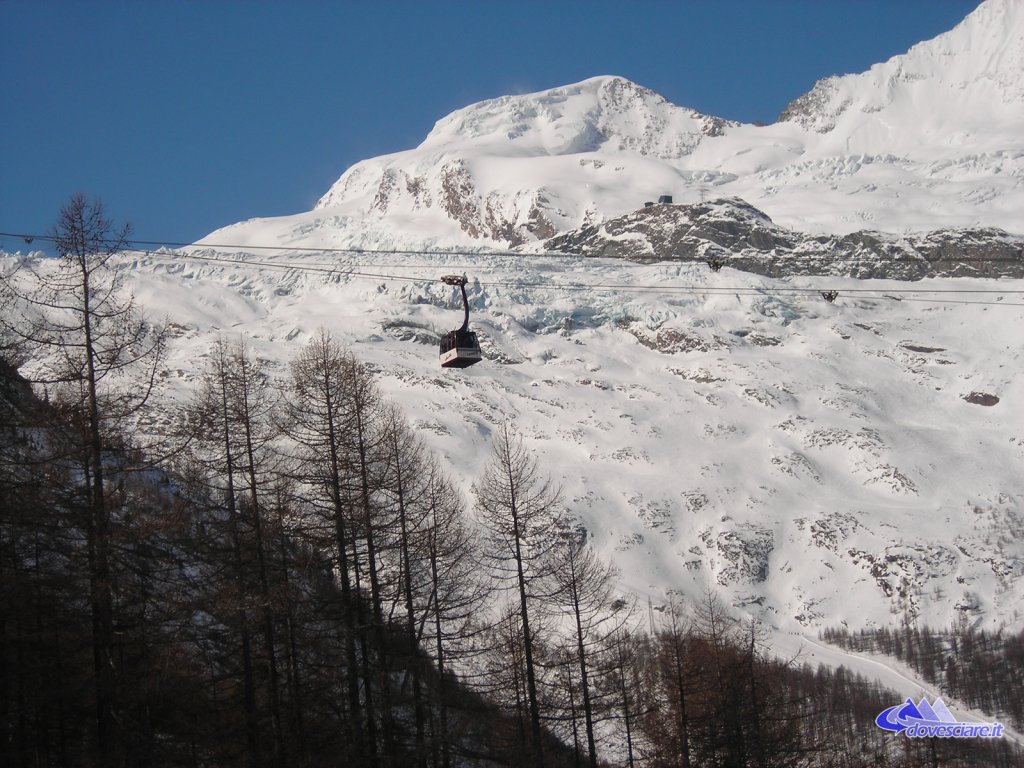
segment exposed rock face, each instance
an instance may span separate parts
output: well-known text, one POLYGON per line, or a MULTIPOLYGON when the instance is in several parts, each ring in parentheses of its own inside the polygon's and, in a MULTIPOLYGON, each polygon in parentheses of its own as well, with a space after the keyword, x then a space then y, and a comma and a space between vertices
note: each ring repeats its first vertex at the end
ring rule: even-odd
POLYGON ((817 81, 811 90, 795 99, 784 108, 778 118, 780 122, 792 121, 801 124, 804 128, 824 134, 835 127, 835 117, 849 107, 849 100, 836 99, 840 79, 834 76, 817 81))
POLYGON ((479 200, 473 181, 464 164, 460 161, 445 166, 442 170, 441 177, 442 200, 440 205, 450 217, 459 222, 462 229, 473 238, 481 237, 479 200))
POLYGON ((636 261, 714 261, 724 266, 774 277, 790 275, 829 275, 910 280, 942 276, 965 277, 1024 277, 1024 238, 993 228, 953 229, 899 236, 862 230, 845 235, 807 235, 776 225, 768 216, 741 199, 733 198, 689 205, 656 205, 595 225, 588 225, 547 241, 550 250, 597 257, 621 258, 636 261))
POLYGON ((964 396, 964 398, 968 403, 990 407, 996 405, 1000 402, 1000 398, 997 396, 992 394, 979 392, 972 392, 969 394, 964 396))
MULTIPOLYGON (((544 213, 543 207, 547 202, 542 192, 520 192, 510 199, 495 192, 482 196, 478 191, 471 174, 463 161, 457 160, 442 166, 440 177, 439 206, 449 218, 458 223, 463 232, 473 238, 507 242, 514 247, 533 240, 550 238, 557 230, 544 213)), ((423 207, 431 207, 433 198, 426 181, 421 178, 407 178, 405 188, 411 194, 418 194, 423 207)), ((381 187, 384 191, 390 169, 382 179, 381 187)), ((389 201, 385 196, 380 204, 385 211, 389 201)), ((397 186, 389 181, 386 185, 389 192, 397 186)), ((378 193, 373 207, 377 207, 382 194, 378 193)))

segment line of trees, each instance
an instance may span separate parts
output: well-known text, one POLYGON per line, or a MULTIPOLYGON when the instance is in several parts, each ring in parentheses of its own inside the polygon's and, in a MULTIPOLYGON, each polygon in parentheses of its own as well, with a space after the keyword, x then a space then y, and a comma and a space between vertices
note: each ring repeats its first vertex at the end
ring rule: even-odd
MULTIPOLYGON (((562 746, 540 722, 535 688, 529 737, 515 738, 519 725, 457 679, 503 642, 497 612, 488 609, 495 582, 480 562, 478 534, 464 514, 464 499, 397 410, 383 399, 366 369, 324 332, 299 352, 287 378, 275 382, 244 345, 219 342, 208 352, 199 384, 160 442, 141 426, 156 421, 146 409, 161 370, 164 333, 124 297, 114 256, 129 233, 115 230, 100 206, 76 195, 61 213, 54 240, 60 256, 53 264, 20 263, 3 278, 4 423, 0 557, 4 594, 0 634, 3 754, 22 764, 246 764, 449 765, 468 752, 540 762, 545 739, 556 762, 562 746), (30 373, 34 391, 14 371, 20 366, 30 373)), ((471 688, 486 693, 494 686, 477 679, 471 688)))
POLYGON ((698 606, 668 608, 643 632, 610 564, 601 560, 510 423, 495 425, 490 458, 474 484, 471 505, 397 409, 383 398, 366 367, 323 331, 298 352, 285 376, 275 378, 244 343, 216 342, 204 357, 196 388, 173 415, 157 412, 150 396, 160 379, 164 334, 120 291, 114 254, 124 239, 93 202, 75 196, 63 212, 56 232, 60 255, 55 271, 35 276, 26 263, 4 275, 0 352, 0 764, 16 766, 462 766, 750 766, 915 764, 924 756, 951 764, 1009 765, 1009 747, 982 752, 893 741, 872 725, 875 714, 893 701, 862 681, 771 659, 757 624, 737 624, 711 594, 698 606), (153 423, 173 424, 157 436, 153 423))

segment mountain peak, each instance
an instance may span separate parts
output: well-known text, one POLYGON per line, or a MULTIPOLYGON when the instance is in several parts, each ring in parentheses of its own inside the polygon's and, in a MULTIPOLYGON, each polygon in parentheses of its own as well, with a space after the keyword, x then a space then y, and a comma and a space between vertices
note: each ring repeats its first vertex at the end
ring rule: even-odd
POLYGON ((780 225, 812 234, 848 234, 863 230, 893 233, 958 228, 996 227, 1018 233, 1024 190, 1024 1, 986 0, 954 28, 862 73, 824 79, 785 109, 780 121, 768 127, 733 123, 674 104, 656 92, 620 76, 606 75, 536 92, 502 96, 466 106, 440 119, 417 148, 365 160, 349 168, 286 238, 292 244, 371 247, 403 245, 511 247, 542 240, 637 211, 647 202, 667 197, 684 204, 715 197, 737 197, 750 201, 780 225))
MULTIPOLYGON (((861 133, 863 138, 889 135, 887 126, 904 124, 956 140, 961 133, 974 134, 984 121, 1006 123, 1006 128, 1024 127, 1024 4, 1019 0, 986 0, 952 30, 914 46, 907 52, 858 74, 828 77, 817 82, 811 90, 786 106, 778 120, 796 122, 815 133, 861 133)), ((907 136, 909 146, 919 143, 920 136, 907 136)))
POLYGON ((537 155, 562 155, 599 151, 621 151, 665 157, 682 157, 694 148, 702 135, 714 135, 721 131, 725 122, 673 104, 657 93, 620 76, 598 76, 576 83, 533 93, 504 96, 480 102, 455 111, 438 122, 418 149, 428 149, 461 145, 500 146, 499 153, 508 156, 537 155))

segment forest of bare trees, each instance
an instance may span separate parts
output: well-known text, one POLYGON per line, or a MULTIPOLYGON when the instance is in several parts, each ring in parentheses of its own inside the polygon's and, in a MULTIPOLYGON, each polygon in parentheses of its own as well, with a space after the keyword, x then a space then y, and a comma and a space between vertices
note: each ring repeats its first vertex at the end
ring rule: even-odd
POLYGON ((920 744, 876 729, 874 719, 896 696, 848 674, 772 658, 758 624, 739 623, 710 592, 698 605, 668 604, 641 620, 612 565, 593 550, 585 524, 574 518, 510 421, 490 425, 491 453, 479 478, 452 478, 357 358, 323 330, 296 352, 286 375, 273 375, 242 339, 220 339, 197 362, 194 387, 175 410, 152 397, 161 377, 163 329, 143 316, 121 289, 110 259, 123 239, 96 203, 75 196, 61 214, 58 269, 41 278, 25 266, 4 275, 0 354, 0 764, 15 766, 550 766, 720 766, 1015 765, 1021 756, 1008 744, 920 744))

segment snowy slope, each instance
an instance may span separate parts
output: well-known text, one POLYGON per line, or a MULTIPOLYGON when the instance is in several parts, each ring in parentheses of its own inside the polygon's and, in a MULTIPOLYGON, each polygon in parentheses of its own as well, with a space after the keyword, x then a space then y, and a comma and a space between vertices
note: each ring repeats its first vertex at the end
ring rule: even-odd
POLYGON ((997 151, 1018 140, 1024 121, 1024 45, 1020 33, 1024 26, 1024 5, 1017 0, 991 0, 982 4, 955 29, 857 75, 825 78, 784 110, 780 120, 794 121, 827 138, 815 148, 820 152, 874 153, 881 147, 904 156, 916 156, 945 145, 953 155, 967 144, 976 150, 997 151))
POLYGON ((510 417, 564 490, 566 506, 585 520, 599 549, 621 567, 623 588, 661 604, 673 590, 695 599, 712 585, 731 603, 781 629, 807 631, 846 620, 852 627, 916 619, 941 627, 961 618, 988 627, 1024 627, 1024 377, 1021 372, 1024 280, 931 279, 910 283, 827 278, 841 298, 833 305, 819 298, 820 278, 775 280, 725 269, 720 274, 695 265, 633 265, 615 260, 432 256, 353 256, 351 267, 374 278, 320 270, 325 256, 270 257, 238 253, 239 264, 202 262, 167 253, 126 258, 129 282, 144 306, 167 312, 176 325, 170 348, 171 390, 185 394, 214 338, 244 338, 280 372, 318 327, 326 327, 378 371, 383 388, 405 409, 418 430, 445 458, 467 491, 483 465, 492 426, 510 417), (473 325, 482 336, 486 362, 462 372, 442 371, 437 364, 436 336, 460 321, 456 293, 436 277, 470 270, 473 325), (943 303, 946 289, 990 291, 966 297, 991 304, 943 303), (256 259, 277 268, 243 264, 256 259))
POLYGON ((851 628, 914 621, 940 627, 957 621, 991 629, 1024 627, 1024 348, 1024 280, 948 278, 912 282, 802 277, 772 279, 726 268, 717 274, 700 265, 632 264, 620 260, 502 256, 357 255, 327 266, 325 254, 191 253, 126 254, 121 264, 140 305, 173 321, 163 398, 187 399, 215 339, 241 339, 281 377, 303 344, 323 326, 376 371, 383 391, 399 404, 423 439, 440 455, 467 495, 486 460, 491 432, 502 419, 510 418, 562 491, 566 508, 583 519, 599 552, 620 567, 620 590, 660 609, 673 599, 696 605, 710 586, 738 613, 759 617, 772 629, 776 653, 854 669, 910 697, 931 691, 906 668, 821 646, 814 639, 820 627, 844 623, 851 628), (437 359, 437 335, 462 321, 456 292, 435 278, 464 270, 471 274, 472 325, 481 336, 486 361, 463 371, 441 371, 437 359), (836 304, 827 304, 816 291, 826 287, 841 291, 836 304))
POLYGON ((779 122, 769 126, 736 124, 672 104, 658 94, 622 78, 605 76, 538 93, 503 97, 468 106, 442 119, 417 148, 360 162, 345 172, 310 213, 243 223, 212 233, 205 242, 255 245, 254 234, 285 246, 423 247, 429 245, 513 245, 545 240, 553 235, 625 214, 666 193, 691 204, 707 196, 743 198, 781 225, 810 232, 845 233, 865 228, 894 232, 988 225, 1024 234, 1024 5, 1016 0, 987 0, 954 29, 862 73, 824 79, 784 109, 779 122))

